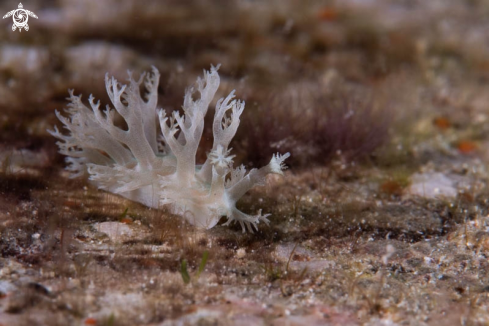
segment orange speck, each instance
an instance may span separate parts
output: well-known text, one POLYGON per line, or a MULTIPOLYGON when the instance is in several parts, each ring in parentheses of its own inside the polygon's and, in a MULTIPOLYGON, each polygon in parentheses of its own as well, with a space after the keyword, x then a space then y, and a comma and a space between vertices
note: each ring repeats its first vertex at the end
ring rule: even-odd
POLYGON ((64 206, 69 207, 76 207, 78 203, 76 201, 68 199, 69 200, 65 200, 63 204, 64 206))
POLYGON ((337 20, 339 16, 339 12, 334 8, 328 7, 323 7, 318 13, 318 17, 320 20, 327 21, 333 21, 337 20))
POLYGON ((477 149, 477 145, 474 142, 470 141, 462 141, 458 143, 457 148, 460 153, 465 154, 469 154, 473 152, 477 149))
POLYGON ((447 118, 443 117, 438 117, 433 120, 433 124, 440 129, 445 130, 451 127, 451 123, 447 118))
POLYGON ((391 180, 384 182, 380 187, 381 192, 382 192, 389 195, 394 195, 398 196, 402 195, 403 188, 399 182, 391 180))
POLYGON ((459 198, 460 198, 464 201, 471 203, 475 202, 474 201, 474 196, 468 193, 464 192, 460 193, 459 194, 459 198))
POLYGON ((123 218, 119 221, 122 223, 128 224, 132 224, 132 222, 133 222, 131 218, 126 217, 124 218, 123 218))
POLYGON ((97 324, 97 320, 94 318, 87 318, 84 323, 86 325, 95 325, 97 324))

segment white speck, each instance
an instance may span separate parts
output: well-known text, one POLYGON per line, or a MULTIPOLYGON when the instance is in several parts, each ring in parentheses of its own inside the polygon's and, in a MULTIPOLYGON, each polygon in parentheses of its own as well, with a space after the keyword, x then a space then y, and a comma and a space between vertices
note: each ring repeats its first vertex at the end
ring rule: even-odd
POLYGON ((409 188, 409 192, 413 195, 421 196, 427 198, 433 198, 441 196, 444 197, 452 198, 457 196, 457 191, 454 185, 454 182, 442 173, 426 173, 422 174, 416 173, 411 178, 412 183, 409 188))
POLYGON ((246 250, 243 248, 239 248, 241 249, 238 249, 236 253, 236 257, 239 259, 244 258, 244 257, 246 254, 246 250))

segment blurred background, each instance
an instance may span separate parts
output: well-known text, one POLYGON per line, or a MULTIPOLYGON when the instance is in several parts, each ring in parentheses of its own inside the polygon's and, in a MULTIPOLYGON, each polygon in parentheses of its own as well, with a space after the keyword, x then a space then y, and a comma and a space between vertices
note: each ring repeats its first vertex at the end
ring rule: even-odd
MULTIPOLYGON (((29 18, 30 31, 11 31, 12 18, 2 19, 0 31, 0 144, 2 150, 23 149, 48 151, 50 159, 57 157, 53 139, 45 132, 57 122, 53 110, 65 108, 68 89, 75 89, 75 94, 94 95, 107 103, 103 78, 106 72, 122 81, 126 80, 128 69, 138 74, 155 66, 161 71, 159 106, 170 112, 180 108, 185 88, 211 64, 221 64, 220 73, 222 80, 219 97, 236 88, 238 97, 247 101, 241 127, 233 144, 238 160, 254 165, 264 164, 275 151, 292 152, 290 164, 296 167, 330 162, 334 158, 350 162, 358 159, 379 160, 378 148, 401 135, 404 143, 422 117, 443 125, 464 127, 473 116, 483 121, 485 116, 489 65, 489 22, 486 18, 489 11, 489 3, 481 0, 345 0, 341 1, 291 0, 256 1, 248 0, 184 0, 180 1, 132 0, 53 0, 49 1, 23 1, 24 8, 34 12, 39 18, 29 18)), ((18 7, 18 1, 1 1, 0 8, 2 15, 18 7)), ((211 134, 208 128, 202 142, 203 156, 211 144, 211 134)))

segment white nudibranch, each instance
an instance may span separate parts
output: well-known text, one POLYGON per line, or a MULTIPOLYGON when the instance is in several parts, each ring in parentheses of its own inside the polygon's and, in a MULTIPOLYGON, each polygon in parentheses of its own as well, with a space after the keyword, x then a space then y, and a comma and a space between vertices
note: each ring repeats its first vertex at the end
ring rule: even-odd
POLYGON ((274 154, 269 164, 259 169, 253 169, 247 173, 243 165, 233 169, 233 158, 228 147, 237 130, 246 103, 235 99, 234 90, 228 96, 217 101, 212 128, 214 140, 212 149, 203 165, 196 165, 196 156, 204 125, 204 118, 220 83, 217 67, 211 66, 210 71, 204 71, 204 79, 198 78, 195 87, 189 88, 184 96, 183 115, 176 111, 168 118, 163 109, 157 110, 157 92, 160 74, 154 66, 151 74, 143 74, 138 81, 130 78, 128 85, 122 85, 114 78, 105 77, 106 88, 113 107, 107 106, 104 111, 99 110, 100 104, 90 95, 88 108, 71 89, 66 117, 56 111, 57 116, 69 133, 63 135, 56 127, 48 132, 59 139, 57 143, 62 154, 66 155, 67 167, 74 177, 89 175, 89 180, 100 189, 117 194, 151 207, 158 208, 168 204, 172 212, 182 216, 195 226, 209 229, 216 225, 222 216, 228 217, 225 225, 239 221, 244 233, 246 227, 251 233, 260 221, 268 223, 267 214, 248 215, 236 209, 236 202, 252 187, 265 184, 267 173, 283 174, 285 160, 290 154, 274 154), (127 123, 127 130, 119 128, 114 121, 120 115, 127 123), (143 100, 140 93, 140 86, 143 82, 147 92, 143 100), (200 93, 197 100, 192 99, 195 92, 200 93))

